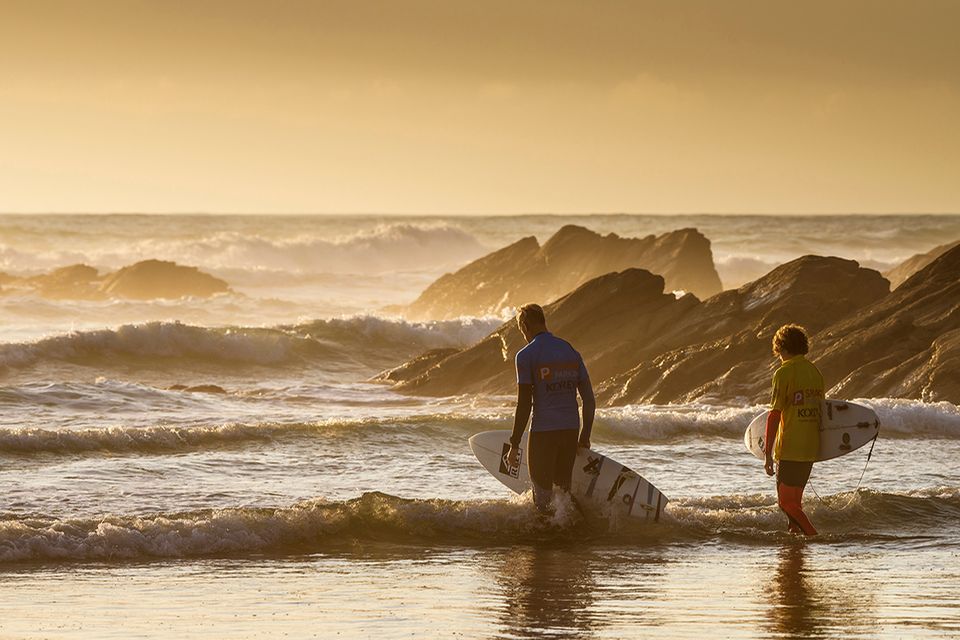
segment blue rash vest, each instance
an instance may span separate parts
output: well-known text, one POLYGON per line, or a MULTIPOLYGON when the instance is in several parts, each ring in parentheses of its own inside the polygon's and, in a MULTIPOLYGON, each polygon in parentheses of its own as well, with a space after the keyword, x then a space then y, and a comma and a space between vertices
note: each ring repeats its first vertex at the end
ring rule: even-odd
POLYGON ((580 428, 580 416, 577 396, 578 390, 582 398, 593 398, 592 386, 582 357, 569 343, 546 332, 542 332, 516 354, 517 384, 533 384, 533 414, 531 430, 537 432, 580 428))

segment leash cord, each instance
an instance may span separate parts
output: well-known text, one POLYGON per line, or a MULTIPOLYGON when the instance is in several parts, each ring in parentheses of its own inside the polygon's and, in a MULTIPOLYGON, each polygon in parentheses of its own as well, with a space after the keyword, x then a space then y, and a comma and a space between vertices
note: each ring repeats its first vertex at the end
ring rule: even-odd
MULTIPOLYGON (((844 509, 848 508, 856 497, 857 492, 860 487, 868 465, 871 459, 874 448, 879 434, 877 434, 871 441, 871 447, 869 451, 863 468, 857 484, 849 501, 843 508, 844 509)), ((823 500, 814 487, 810 484, 806 485, 812 490, 815 496, 820 503, 826 505, 827 503, 823 500)))

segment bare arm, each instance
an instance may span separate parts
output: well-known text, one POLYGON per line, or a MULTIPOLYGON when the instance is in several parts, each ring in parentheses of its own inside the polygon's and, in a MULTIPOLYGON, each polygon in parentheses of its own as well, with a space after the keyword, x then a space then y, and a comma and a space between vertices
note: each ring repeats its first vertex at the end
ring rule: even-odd
POLYGON ((765 432, 764 442, 765 462, 765 469, 768 475, 773 475, 773 455, 774 443, 781 419, 781 411, 777 409, 772 409, 768 414, 765 432))
POLYGON ((533 384, 518 384, 518 396, 513 431, 509 442, 514 449, 518 448, 524 431, 529 420, 532 408, 533 384))
POLYGON ((582 401, 582 426, 579 439, 579 446, 585 448, 590 448, 590 441, 595 415, 596 403, 592 385, 588 377, 584 376, 579 383, 578 388, 582 401))

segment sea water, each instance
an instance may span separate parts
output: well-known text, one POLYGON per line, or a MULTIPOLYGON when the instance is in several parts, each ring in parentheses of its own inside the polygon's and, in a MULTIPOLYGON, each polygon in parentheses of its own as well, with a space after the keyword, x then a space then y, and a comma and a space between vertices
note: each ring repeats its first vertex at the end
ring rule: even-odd
POLYGON ((764 408, 747 402, 601 408, 592 446, 642 473, 672 500, 656 525, 587 520, 563 503, 550 521, 537 520, 529 495, 514 496, 475 462, 466 440, 474 432, 511 427, 512 397, 411 398, 369 381, 376 373, 432 348, 467 346, 498 326, 501 318, 468 318, 436 323, 407 323, 382 308, 409 302, 433 279, 491 250, 530 234, 543 241, 565 223, 635 237, 694 225, 710 238, 724 285, 733 286, 807 252, 840 255, 881 270, 960 236, 960 216, 858 217, 657 216, 408 218, 365 216, 4 216, 0 218, 0 270, 24 276, 83 261, 104 271, 149 258, 176 260, 227 279, 233 291, 210 300, 77 302, 0 296, 0 637, 577 637, 955 637, 960 634, 960 414, 957 405, 881 398, 855 399, 875 408, 883 426, 868 465, 866 448, 815 467, 804 505, 822 535, 808 542, 789 535, 775 503, 773 483, 741 443, 746 424, 764 408), (206 385, 207 393, 171 389, 174 385, 206 385))

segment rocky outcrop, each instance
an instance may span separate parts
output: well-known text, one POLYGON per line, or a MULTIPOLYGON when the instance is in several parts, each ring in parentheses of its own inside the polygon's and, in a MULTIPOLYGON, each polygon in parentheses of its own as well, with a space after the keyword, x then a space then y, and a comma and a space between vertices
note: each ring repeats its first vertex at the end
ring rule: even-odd
MULTIPOLYGON (((727 401, 764 402, 769 392, 770 377, 776 365, 769 346, 776 328, 789 322, 804 325, 813 337, 814 359, 823 366, 827 380, 840 380, 849 372, 872 363, 874 351, 866 343, 859 353, 853 347, 846 362, 838 351, 835 356, 828 332, 874 308, 878 316, 862 328, 866 330, 882 316, 894 315, 899 304, 910 310, 908 293, 927 280, 926 271, 916 275, 917 285, 907 283, 893 300, 888 283, 877 271, 861 268, 856 262, 838 258, 806 256, 782 265, 758 280, 700 302, 693 294, 678 297, 664 292, 663 278, 642 270, 634 269, 593 279, 545 308, 551 330, 568 340, 582 353, 602 404, 659 403, 713 399, 727 401)), ((524 342, 513 322, 508 322, 475 346, 432 360, 428 367, 411 368, 410 375, 392 376, 398 390, 425 395, 444 395, 464 393, 512 393, 515 388, 513 357, 524 342)), ((944 358, 957 358, 958 335, 949 333, 958 311, 946 312, 948 317, 930 329, 925 345, 944 358)), ((924 286, 947 291, 955 308, 960 295, 936 278, 924 286)), ((959 271, 944 266, 944 273, 952 273, 955 285, 959 271)))
POLYGON ((26 281, 38 294, 44 297, 54 299, 92 299, 98 297, 98 284, 99 274, 96 268, 82 264, 78 264, 57 269, 47 274, 31 277, 26 281))
POLYGON ((410 319, 448 319, 465 315, 491 315, 530 301, 549 302, 557 299, 597 276, 639 267, 663 277, 667 291, 680 290, 707 297, 721 291, 721 283, 713 262, 709 240, 693 228, 642 238, 622 238, 615 234, 601 235, 579 226, 566 225, 541 246, 534 237, 527 237, 471 263, 454 273, 444 275, 426 289, 403 313, 410 319))
POLYGON ((100 285, 100 290, 105 296, 134 299, 148 299, 192 297, 208 297, 228 290, 228 284, 223 280, 202 272, 198 268, 178 265, 172 262, 155 260, 146 260, 124 268, 107 276, 100 285))
POLYGON ((376 382, 388 382, 395 383, 413 379, 422 375, 443 360, 459 351, 455 348, 440 348, 428 351, 413 359, 397 367, 384 371, 372 379, 376 382))
POLYGON ((957 241, 939 246, 926 253, 914 255, 895 267, 884 273, 885 277, 890 281, 892 288, 897 288, 915 273, 924 268, 949 250, 960 245, 960 241, 957 241))
POLYGON ((843 397, 896 397, 960 403, 960 270, 960 244, 947 251, 902 283, 893 293, 814 336, 819 354, 817 362, 826 378, 836 383, 830 393, 843 397))
POLYGON ((609 404, 682 402, 702 399, 764 401, 769 391, 770 377, 777 363, 771 353, 771 339, 778 327, 788 323, 800 324, 813 334, 847 316, 854 309, 872 304, 889 294, 888 282, 876 271, 862 268, 854 261, 827 257, 805 256, 778 267, 765 276, 738 289, 724 292, 700 304, 684 321, 671 328, 673 340, 682 345, 659 354, 634 368, 601 383, 598 396, 609 404))
POLYGON ((115 298, 148 300, 162 298, 207 297, 230 290, 225 281, 200 271, 196 268, 178 265, 172 262, 153 260, 146 260, 102 276, 94 267, 81 264, 60 268, 46 274, 21 278, 10 276, 6 279, 3 294, 31 294, 53 299, 97 300, 115 298))
MULTIPOLYGON (((594 380, 601 380, 623 369, 625 360, 631 365, 638 362, 646 353, 656 352, 660 333, 700 303, 693 295, 686 295, 679 299, 664 290, 663 277, 638 269, 631 269, 620 273, 606 274, 583 285, 545 308, 551 330, 570 341, 581 352, 594 380)), ((514 355, 526 343, 512 319, 476 345, 447 356, 424 371, 413 371, 410 377, 394 377, 398 390, 425 395, 448 395, 464 393, 513 393, 516 385, 514 355)))

